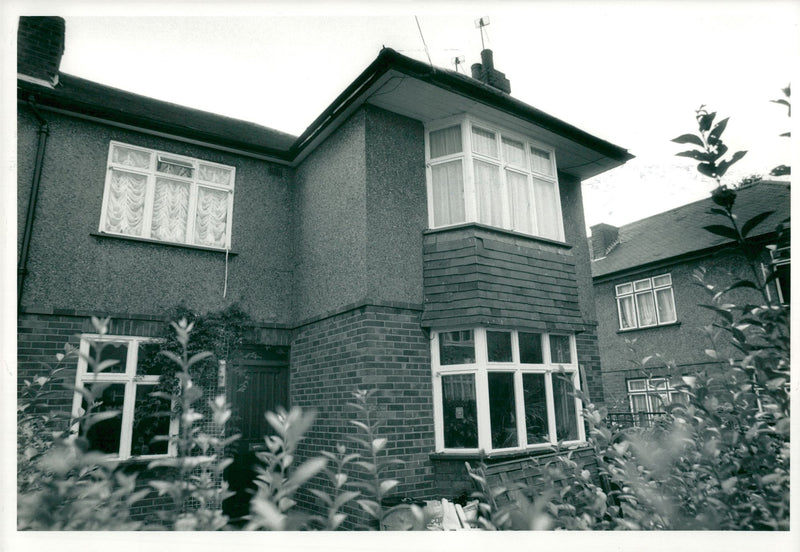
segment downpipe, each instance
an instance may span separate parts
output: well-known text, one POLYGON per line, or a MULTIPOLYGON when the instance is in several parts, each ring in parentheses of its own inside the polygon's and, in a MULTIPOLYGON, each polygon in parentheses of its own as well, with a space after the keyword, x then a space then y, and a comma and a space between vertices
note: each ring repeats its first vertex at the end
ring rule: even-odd
POLYGON ((39 124, 37 133, 38 139, 35 163, 28 204, 18 266, 18 287, 17 300, 18 312, 22 304, 22 294, 24 282, 28 272, 27 268, 34 217, 37 204, 43 164, 49 130, 49 122, 42 117, 35 104, 35 99, 32 95, 26 103, 35 116, 39 124))

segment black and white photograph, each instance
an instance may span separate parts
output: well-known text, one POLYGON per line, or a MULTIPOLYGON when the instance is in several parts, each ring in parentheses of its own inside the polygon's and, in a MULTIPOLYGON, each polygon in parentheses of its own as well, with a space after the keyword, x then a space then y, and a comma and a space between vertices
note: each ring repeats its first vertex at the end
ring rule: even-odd
POLYGON ((792 137, 791 86, 800 66, 800 3, 789 1, 579 1, 413 2, 10 2, 2 7, 3 41, 3 321, 0 353, 3 369, 2 550, 85 549, 86 543, 137 550, 171 544, 213 549, 420 550, 557 547, 573 550, 793 550, 799 544, 791 504, 790 320, 791 166, 799 151, 792 137))

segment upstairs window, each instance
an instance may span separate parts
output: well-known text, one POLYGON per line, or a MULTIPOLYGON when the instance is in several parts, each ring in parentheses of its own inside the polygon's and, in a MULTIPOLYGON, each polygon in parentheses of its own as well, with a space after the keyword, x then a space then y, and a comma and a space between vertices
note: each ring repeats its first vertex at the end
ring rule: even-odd
POLYGON ((562 241, 564 237, 554 150, 525 138, 470 118, 462 118, 457 121, 431 126, 427 134, 426 158, 428 169, 429 222, 432 229, 470 222, 474 222, 536 236, 562 241))
MULTIPOLYGON (((159 352, 161 346, 155 341, 137 337, 83 335, 81 341, 75 388, 91 390, 94 396, 92 412, 98 414, 116 410, 116 415, 102 420, 91 426, 86 433, 90 450, 111 454, 123 460, 133 457, 144 458, 171 455, 175 454, 174 446, 168 443, 167 439, 178 432, 178 419, 168 415, 172 408, 171 402, 163 397, 154 396, 161 373, 156 367, 161 363, 151 362, 159 352), (111 365, 99 371, 92 370, 86 357, 98 360, 100 364, 110 360, 111 365)), ((76 391, 73 402, 73 416, 77 417, 88 410, 87 397, 76 391)), ((76 425, 74 431, 80 431, 76 425)))
POLYGON ((671 274, 667 274, 618 285, 615 286, 619 318, 620 330, 651 327, 677 322, 677 318, 672 287, 671 274))
POLYGON ((105 233, 221 249, 229 249, 235 173, 234 167, 227 166, 116 142, 110 142, 107 172, 100 226, 100 231, 105 233))
POLYGON ((777 298, 780 303, 786 305, 790 304, 790 246, 784 246, 770 250, 772 270, 774 274, 774 280, 777 293, 777 298))
POLYGON ((585 437, 581 413, 581 401, 574 395, 579 386, 574 336, 525 331, 477 329, 438 332, 434 334, 432 348, 436 449, 441 452, 464 452, 520 450, 547 448, 558 442, 583 441, 585 437))

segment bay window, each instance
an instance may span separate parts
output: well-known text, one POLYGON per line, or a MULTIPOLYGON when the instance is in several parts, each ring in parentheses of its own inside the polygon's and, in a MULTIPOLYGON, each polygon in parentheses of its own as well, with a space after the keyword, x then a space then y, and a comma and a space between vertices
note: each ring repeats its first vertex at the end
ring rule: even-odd
POLYGON ((433 229, 471 222, 475 222, 526 234, 560 241, 564 238, 554 150, 538 143, 469 117, 461 117, 428 125, 426 153, 429 207, 429 225, 433 229))
MULTIPOLYGON (((171 411, 171 402, 163 397, 153 396, 160 377, 159 362, 152 362, 160 349, 159 343, 145 338, 119 336, 83 335, 81 341, 79 358, 76 376, 76 388, 89 390, 94 397, 92 413, 116 411, 117 415, 99 421, 90 427, 85 435, 89 442, 89 449, 113 455, 122 460, 133 457, 147 458, 174 454, 173 446, 165 439, 177 433, 177 418, 168 415, 171 411), (98 365, 110 360, 115 363, 97 372, 87 363, 87 358, 97 359, 98 365)), ((88 410, 87 396, 76 391, 73 401, 73 417, 77 418, 88 410)), ((77 432, 82 429, 76 426, 72 429, 77 432)))
POLYGON ((437 332, 433 335, 432 352, 436 445, 437 452, 493 452, 548 448, 559 442, 579 442, 585 440, 580 401, 575 395, 579 382, 574 336, 527 331, 476 329, 437 332))
POLYGON ((235 174, 235 168, 223 165, 112 141, 109 149, 107 171, 100 225, 100 232, 125 236, 229 250, 235 174))

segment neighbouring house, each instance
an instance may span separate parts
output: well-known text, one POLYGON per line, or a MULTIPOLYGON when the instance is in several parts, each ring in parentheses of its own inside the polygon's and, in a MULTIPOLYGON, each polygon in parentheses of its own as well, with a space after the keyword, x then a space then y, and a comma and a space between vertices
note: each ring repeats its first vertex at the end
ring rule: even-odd
MULTIPOLYGON (((244 392, 230 393, 243 435, 236 452, 243 470, 264 441, 264 410, 290 405, 318 411, 299 457, 334 449, 354 431, 346 404, 355 390, 374 388, 390 457, 405 461, 387 474, 401 481, 396 495, 416 498, 453 497, 472 488, 464 460, 508 461, 551 452, 557 443, 580 451, 585 438, 580 402, 570 391, 582 387, 595 402, 603 401, 590 263, 581 196, 581 181, 623 164, 633 156, 624 150, 511 97, 508 79, 493 67, 492 51, 484 50, 470 77, 411 59, 387 48, 299 136, 137 95, 58 72, 66 28, 61 18, 22 17, 19 28, 18 104, 19 252, 18 378, 31 377, 68 342, 88 353, 98 340, 108 344, 103 353, 120 361, 103 399, 124 412, 92 445, 131 463, 171 452, 143 441, 135 407, 158 380, 158 374, 142 373, 139 359, 152 352, 169 308, 179 303, 198 311, 217 311, 235 302, 254 320, 242 351, 227 361, 250 377, 244 392), (95 335, 89 316, 112 316, 110 335, 95 335)), ((79 410, 82 398, 67 391, 51 400, 54 407, 79 410)), ((85 361, 70 366, 79 387, 88 379, 85 361)), ((299 496, 301 507, 314 508, 311 494, 299 496)), ((176 424, 164 424, 149 432, 174 432, 176 424)))
MULTIPOLYGON (((714 322, 714 312, 700 305, 711 303, 711 298, 695 277, 696 271, 704 271, 704 281, 721 289, 743 279, 754 280, 752 269, 739 248, 730 240, 705 230, 704 226, 725 223, 724 217, 707 213, 715 205, 710 197, 617 228, 608 224, 591 226, 592 269, 596 306, 605 403, 614 418, 622 422, 647 423, 654 413, 663 412, 666 405, 680 398, 674 386, 681 376, 720 365, 704 351, 716 347, 726 357, 735 353, 723 334, 713 344, 704 328, 714 322), (636 365, 648 357, 652 357, 644 366, 636 365)), ((762 282, 774 270, 777 276, 767 287, 770 301, 788 305, 790 300, 790 244, 776 233, 776 226, 790 217, 790 186, 788 182, 762 181, 738 188, 734 210, 740 225, 762 212, 775 211, 747 236, 757 243, 770 246, 757 269, 762 282)), ((730 291, 733 304, 757 304, 762 300, 756 291, 744 288, 730 291)))

